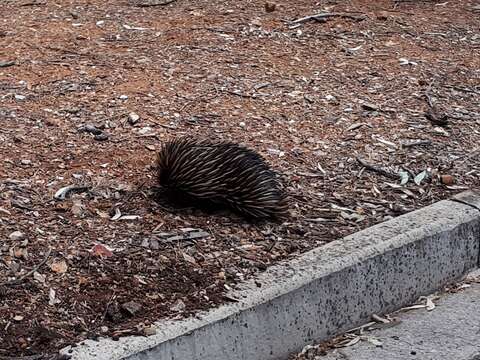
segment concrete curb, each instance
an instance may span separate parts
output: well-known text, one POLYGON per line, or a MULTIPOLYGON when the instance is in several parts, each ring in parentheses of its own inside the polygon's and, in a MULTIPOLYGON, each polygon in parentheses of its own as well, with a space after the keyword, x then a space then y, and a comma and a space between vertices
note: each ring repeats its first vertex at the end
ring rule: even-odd
POLYGON ((480 264, 480 193, 471 191, 372 227, 313 250, 290 262, 271 267, 255 280, 263 285, 259 288, 252 279, 230 295, 241 300, 237 303, 228 304, 204 313, 200 317, 175 322, 165 321, 158 322, 158 333, 150 337, 128 337, 115 341, 103 339, 98 342, 88 341, 78 347, 62 350, 66 354, 71 354, 73 359, 92 359, 231 360, 273 360, 286 359, 290 353, 297 351, 314 340, 324 340, 368 321, 371 315, 393 311, 459 277, 480 264))

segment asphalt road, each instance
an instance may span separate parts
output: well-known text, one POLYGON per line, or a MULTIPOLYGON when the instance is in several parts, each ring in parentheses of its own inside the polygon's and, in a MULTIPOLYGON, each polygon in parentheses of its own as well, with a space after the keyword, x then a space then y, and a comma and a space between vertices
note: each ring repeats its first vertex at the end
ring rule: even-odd
MULTIPOLYGON (((352 346, 333 350, 326 356, 318 357, 322 360, 435 360, 480 360, 480 283, 474 283, 468 288, 456 293, 443 295, 435 302, 436 306, 431 312, 424 309, 401 313, 397 316, 402 322, 397 326, 366 333, 365 336, 372 336, 382 344, 378 346, 369 341, 360 341, 352 346)), ((474 275, 480 275, 479 271, 474 275)))

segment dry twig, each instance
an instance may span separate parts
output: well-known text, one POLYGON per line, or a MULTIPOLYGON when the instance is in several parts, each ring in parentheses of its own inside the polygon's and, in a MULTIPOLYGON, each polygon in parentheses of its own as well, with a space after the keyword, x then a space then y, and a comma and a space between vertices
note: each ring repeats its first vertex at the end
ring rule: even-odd
POLYGON ((20 7, 32 6, 36 6, 47 5, 47 2, 29 1, 31 2, 27 2, 19 4, 20 7))
POLYGON ((412 142, 405 143, 401 145, 403 148, 407 148, 424 145, 429 145, 432 143, 431 140, 416 140, 414 141, 410 141, 412 142))
POLYGON ((167 5, 176 1, 177 0, 156 0, 150 1, 146 0, 148 1, 135 1, 134 5, 140 7, 145 7, 162 6, 167 5))
POLYGON ((16 279, 1 283, 0 282, 0 287, 3 286, 8 286, 20 284, 22 281, 31 275, 35 272, 39 270, 39 268, 43 266, 47 261, 50 255, 51 251, 51 249, 49 249, 43 260, 37 265, 28 272, 22 276, 16 279))
POLYGON ((356 160, 364 167, 368 170, 370 170, 378 173, 389 178, 397 180, 399 178, 397 174, 392 173, 382 168, 368 163, 364 160, 360 158, 357 157, 356 160))
POLYGON ((325 22, 327 18, 336 17, 348 18, 351 19, 359 21, 363 20, 367 17, 366 16, 365 14, 360 14, 358 15, 346 13, 318 13, 320 14, 315 14, 306 16, 295 20, 291 22, 291 25, 297 25, 302 24, 308 21, 313 20, 321 22, 325 22))

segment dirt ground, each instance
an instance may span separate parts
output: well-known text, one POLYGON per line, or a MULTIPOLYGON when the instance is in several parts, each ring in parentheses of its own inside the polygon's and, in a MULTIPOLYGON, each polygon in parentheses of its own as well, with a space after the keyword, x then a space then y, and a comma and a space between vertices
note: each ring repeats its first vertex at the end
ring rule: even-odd
POLYGON ((344 236, 480 184, 480 3, 476 1, 277 1, 275 10, 267 13, 264 1, 176 0, 166 5, 142 6, 146 1, 54 0, 4 0, 0 2, 0 310, 0 359, 31 355, 45 357, 70 344, 98 336, 149 335, 156 318, 185 316, 228 300, 225 291, 272 264, 344 236), (155 181, 151 166, 161 143, 181 134, 237 141, 260 152, 282 176, 291 201, 289 218, 283 223, 249 224, 235 216, 203 213, 193 209, 176 210, 154 199, 155 181), (292 21, 321 12, 335 15, 296 22, 292 21), (72 184, 73 191, 58 191, 72 184))

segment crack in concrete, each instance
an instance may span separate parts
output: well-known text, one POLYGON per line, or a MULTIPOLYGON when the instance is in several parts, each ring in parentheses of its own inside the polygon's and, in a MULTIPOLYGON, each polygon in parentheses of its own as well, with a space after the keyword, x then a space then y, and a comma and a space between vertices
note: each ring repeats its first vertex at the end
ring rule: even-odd
POLYGON ((463 204, 473 208, 479 211, 480 211, 480 207, 479 207, 476 205, 466 202, 465 201, 453 198, 448 200, 451 201, 463 204))

